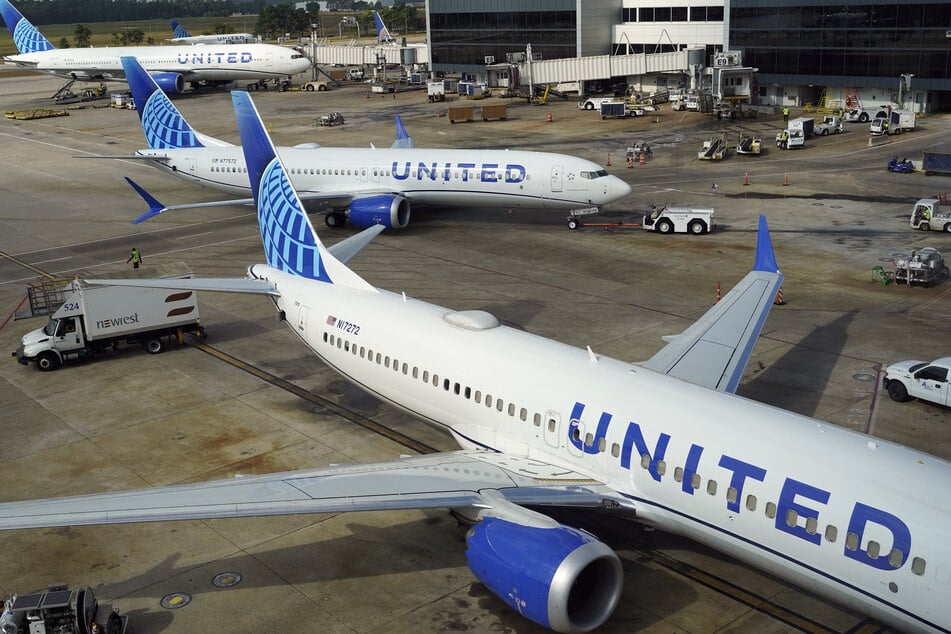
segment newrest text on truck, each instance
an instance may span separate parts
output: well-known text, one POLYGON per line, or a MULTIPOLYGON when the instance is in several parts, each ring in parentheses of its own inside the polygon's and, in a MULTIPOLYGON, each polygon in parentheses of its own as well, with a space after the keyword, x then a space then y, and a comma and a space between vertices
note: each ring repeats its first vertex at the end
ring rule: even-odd
POLYGON ((916 115, 914 112, 905 110, 892 110, 883 116, 875 118, 870 124, 870 134, 877 136, 885 134, 890 135, 895 135, 900 134, 904 131, 913 131, 916 126, 916 115), (889 122, 887 129, 884 124, 886 121, 889 122))
POLYGON ((934 230, 951 233, 951 209, 947 206, 942 206, 941 200, 934 198, 929 199, 922 199, 916 202, 910 217, 910 225, 914 228, 925 231, 934 230))
MULTIPOLYGON (((40 371, 50 371, 59 368, 65 360, 72 358, 88 358, 99 352, 133 343, 142 344, 150 354, 160 353, 176 338, 188 331, 202 336, 196 292, 192 291, 93 285, 79 278, 72 280, 48 280, 31 286, 28 290, 31 310, 14 315, 16 319, 49 315, 47 325, 24 335, 14 355, 20 363, 25 365, 32 361, 40 371)), ((180 263, 162 267, 144 268, 110 277, 169 278, 189 278, 193 275, 188 267, 180 263)))

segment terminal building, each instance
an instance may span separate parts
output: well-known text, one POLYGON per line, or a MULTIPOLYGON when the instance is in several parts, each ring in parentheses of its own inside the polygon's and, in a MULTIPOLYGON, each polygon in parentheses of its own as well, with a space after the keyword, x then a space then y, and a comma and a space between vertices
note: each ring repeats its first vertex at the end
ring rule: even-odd
MULTIPOLYGON (((818 0, 499 0, 427 0, 426 8, 432 70, 484 75, 488 66, 531 48, 536 62, 614 56, 616 63, 598 64, 599 85, 642 84, 645 90, 664 86, 720 90, 712 84, 716 63, 751 69, 750 102, 758 105, 797 106, 824 101, 829 105, 900 103, 919 112, 951 109, 951 4, 944 0, 846 0, 832 6, 818 0), (625 59, 684 52, 661 64, 643 63, 643 75, 626 74, 631 66, 618 62, 625 59)), ((581 90, 589 89, 591 63, 560 64, 560 82, 581 81, 581 90)))

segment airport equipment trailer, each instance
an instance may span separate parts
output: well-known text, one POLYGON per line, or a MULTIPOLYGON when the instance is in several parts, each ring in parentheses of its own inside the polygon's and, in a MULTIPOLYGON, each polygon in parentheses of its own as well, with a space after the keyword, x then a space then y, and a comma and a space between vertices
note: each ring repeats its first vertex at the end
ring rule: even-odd
MULTIPOLYGON (((99 352, 133 343, 142 344, 150 354, 161 353, 175 336, 180 342, 182 333, 189 332, 202 336, 196 292, 192 291, 93 285, 80 278, 72 280, 48 280, 31 286, 28 290, 31 310, 15 315, 16 319, 49 315, 47 325, 24 335, 14 355, 20 363, 25 365, 32 361, 38 370, 49 371, 59 368, 68 358, 88 358, 99 352)), ((191 271, 183 264, 139 270, 126 275, 116 274, 114 278, 127 277, 191 278, 191 271)))
POLYGON ((896 268, 894 277, 896 284, 919 285, 927 288, 933 284, 937 284, 949 278, 949 269, 940 253, 932 247, 926 247, 911 252, 910 256, 896 260, 895 264, 896 268))
POLYGON ((128 617, 122 616, 110 605, 98 603, 92 589, 87 587, 72 591, 65 585, 53 585, 44 592, 12 596, 2 604, 3 610, 0 616, 0 631, 4 634, 125 634, 128 617))

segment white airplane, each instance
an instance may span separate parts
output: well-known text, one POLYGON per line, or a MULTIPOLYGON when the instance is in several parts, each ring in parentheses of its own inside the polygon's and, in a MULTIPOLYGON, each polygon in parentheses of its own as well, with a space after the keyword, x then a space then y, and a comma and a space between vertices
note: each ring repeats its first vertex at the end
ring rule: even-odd
POLYGON ((176 20, 172 19, 170 25, 173 31, 174 37, 169 39, 170 42, 181 44, 242 44, 256 42, 256 37, 250 33, 233 33, 191 36, 176 20))
POLYGON ((391 34, 389 30, 385 25, 381 17, 377 11, 373 11, 373 17, 375 26, 377 33, 377 41, 379 45, 398 46, 398 42, 391 34))
POLYGON ((91 81, 126 81, 120 59, 124 56, 136 56, 164 92, 183 93, 187 82, 193 85, 201 82, 213 84, 257 79, 260 84, 268 80, 284 78, 303 72, 312 67, 309 59, 297 51, 286 47, 256 43, 240 45, 172 46, 159 47, 149 46, 56 49, 8 0, 0 0, 0 14, 10 31, 19 54, 3 57, 7 61, 21 67, 74 80, 91 81))
POLYGON ((907 632, 947 632, 951 622, 951 552, 947 532, 951 517, 951 463, 922 452, 736 396, 735 391, 782 280, 763 217, 753 270, 701 318, 644 363, 635 364, 503 326, 489 312, 443 308, 371 286, 344 263, 383 229, 374 226, 328 249, 319 240, 247 92, 232 92, 268 264, 252 264, 245 279, 114 280, 101 283, 268 295, 289 327, 322 361, 371 395, 450 431, 464 449, 379 463, 340 466, 147 489, 0 504, 0 529, 186 519, 419 508, 453 508, 474 520, 466 553, 471 571, 508 606, 534 622, 560 632, 590 632, 608 620, 621 597, 622 569, 617 554, 591 534, 557 522, 531 507, 562 506, 611 512, 698 541, 907 632))
MULTIPOLYGON (((315 201, 332 210, 324 218, 331 228, 348 222, 361 228, 381 223, 389 228, 403 228, 409 223, 412 203, 460 207, 512 207, 541 208, 572 211, 604 205, 630 194, 630 186, 591 161, 562 154, 502 150, 436 149, 416 150, 397 117, 397 139, 391 148, 355 148, 321 147, 314 143, 278 148, 295 188, 306 202, 315 201)), ((196 132, 133 57, 121 59, 150 149, 137 151, 135 158, 154 159, 160 167, 197 184, 239 195, 251 195, 241 147, 196 132)), ((252 202, 248 199, 154 208, 136 221, 140 222, 166 210, 252 202)))

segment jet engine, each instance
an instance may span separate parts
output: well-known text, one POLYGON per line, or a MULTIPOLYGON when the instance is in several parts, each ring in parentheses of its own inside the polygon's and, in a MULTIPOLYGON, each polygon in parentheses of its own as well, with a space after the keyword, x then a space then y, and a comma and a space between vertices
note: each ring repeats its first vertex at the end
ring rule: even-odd
POLYGON ((382 223, 385 227, 399 229, 407 227, 410 217, 410 204, 408 200, 401 196, 385 194, 354 199, 351 203, 349 209, 349 220, 354 226, 363 228, 382 223))
POLYGON ((622 566, 614 551, 585 531, 562 525, 554 528, 542 528, 526 526, 495 517, 487 517, 471 528, 467 537, 467 556, 469 568, 483 584, 520 614, 540 625, 558 632, 588 632, 602 625, 613 612, 619 600, 623 582, 622 566))
POLYGON ((185 90, 185 82, 184 78, 181 74, 169 72, 167 73, 158 73, 151 76, 158 86, 167 94, 182 94, 185 90))

